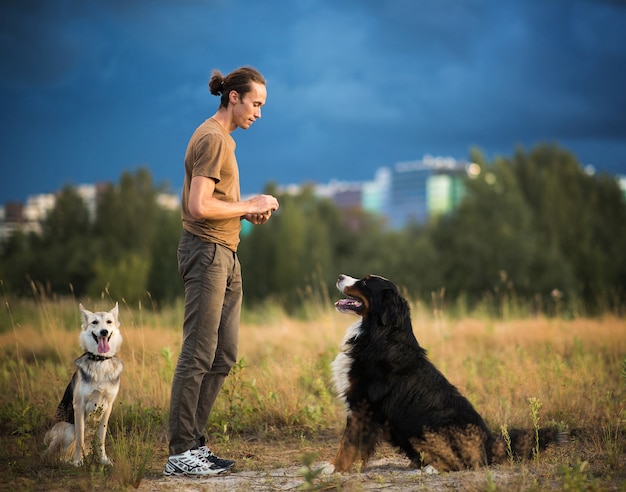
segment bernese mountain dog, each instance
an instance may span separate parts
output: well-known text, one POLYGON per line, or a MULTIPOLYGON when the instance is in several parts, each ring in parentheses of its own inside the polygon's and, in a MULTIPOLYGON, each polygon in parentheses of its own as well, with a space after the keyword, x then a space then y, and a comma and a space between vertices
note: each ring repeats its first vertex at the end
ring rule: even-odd
MULTIPOLYGON (((512 453, 520 457, 530 457, 537 442, 535 430, 509 430, 510 445, 506 443, 503 437, 494 435, 474 407, 429 360, 425 349, 420 346, 413 332, 409 305, 392 282, 380 276, 368 275, 360 280, 340 274, 336 286, 346 297, 335 303, 338 312, 356 314, 361 318, 348 328, 342 343, 341 350, 332 364, 335 391, 345 404, 347 412, 346 427, 330 471, 346 472, 357 462, 366 463, 380 442, 387 441, 406 455, 414 466, 431 473, 472 469, 491 464, 505 462, 512 453)), ((561 433, 554 428, 543 429, 539 429, 539 445, 542 449, 549 443, 561 440, 561 433)))

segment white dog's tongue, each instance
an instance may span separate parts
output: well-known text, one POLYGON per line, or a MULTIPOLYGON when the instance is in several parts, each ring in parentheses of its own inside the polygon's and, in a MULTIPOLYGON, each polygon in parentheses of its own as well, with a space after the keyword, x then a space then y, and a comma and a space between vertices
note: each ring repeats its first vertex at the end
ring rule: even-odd
POLYGON ((110 347, 108 341, 106 337, 101 337, 99 338, 98 339, 98 352, 102 354, 107 353, 110 349, 110 347))

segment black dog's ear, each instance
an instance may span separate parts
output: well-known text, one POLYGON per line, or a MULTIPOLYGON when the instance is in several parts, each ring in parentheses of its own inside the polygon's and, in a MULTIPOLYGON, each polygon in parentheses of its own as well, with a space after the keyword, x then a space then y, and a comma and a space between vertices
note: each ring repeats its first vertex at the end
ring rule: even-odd
POLYGON ((392 289, 385 289, 381 294, 380 318, 383 325, 386 326, 397 326, 402 323, 402 322, 408 314, 408 306, 406 302, 398 292, 392 289))

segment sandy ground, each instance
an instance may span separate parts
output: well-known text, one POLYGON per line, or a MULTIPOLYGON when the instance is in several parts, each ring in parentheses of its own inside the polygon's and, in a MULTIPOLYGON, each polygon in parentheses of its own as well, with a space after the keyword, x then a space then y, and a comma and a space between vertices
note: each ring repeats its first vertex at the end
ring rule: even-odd
MULTIPOLYGON (((332 490, 369 491, 380 490, 398 492, 422 491, 471 490, 486 490, 492 485, 499 490, 527 488, 530 484, 540 485, 542 489, 559 489, 558 484, 541 483, 541 478, 527 469, 522 470, 508 467, 491 468, 477 471, 469 471, 441 474, 427 474, 408 466, 408 460, 400 458, 386 458, 373 461, 360 473, 342 474, 321 474, 312 481, 315 488, 307 488, 301 467, 276 468, 262 472, 256 471, 244 471, 208 478, 179 478, 159 477, 145 478, 137 489, 144 492, 174 490, 178 492, 249 491, 332 490)), ((310 468, 314 470, 323 467, 325 463, 316 463, 310 468)))

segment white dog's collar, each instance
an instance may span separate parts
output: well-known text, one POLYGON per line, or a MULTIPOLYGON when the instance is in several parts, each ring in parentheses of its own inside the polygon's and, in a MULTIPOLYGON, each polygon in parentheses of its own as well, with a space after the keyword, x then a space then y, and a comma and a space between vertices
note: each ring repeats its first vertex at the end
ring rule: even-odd
POLYGON ((107 356, 97 355, 90 352, 85 352, 85 354, 90 360, 97 361, 101 361, 108 360, 112 358, 112 356, 107 356))

